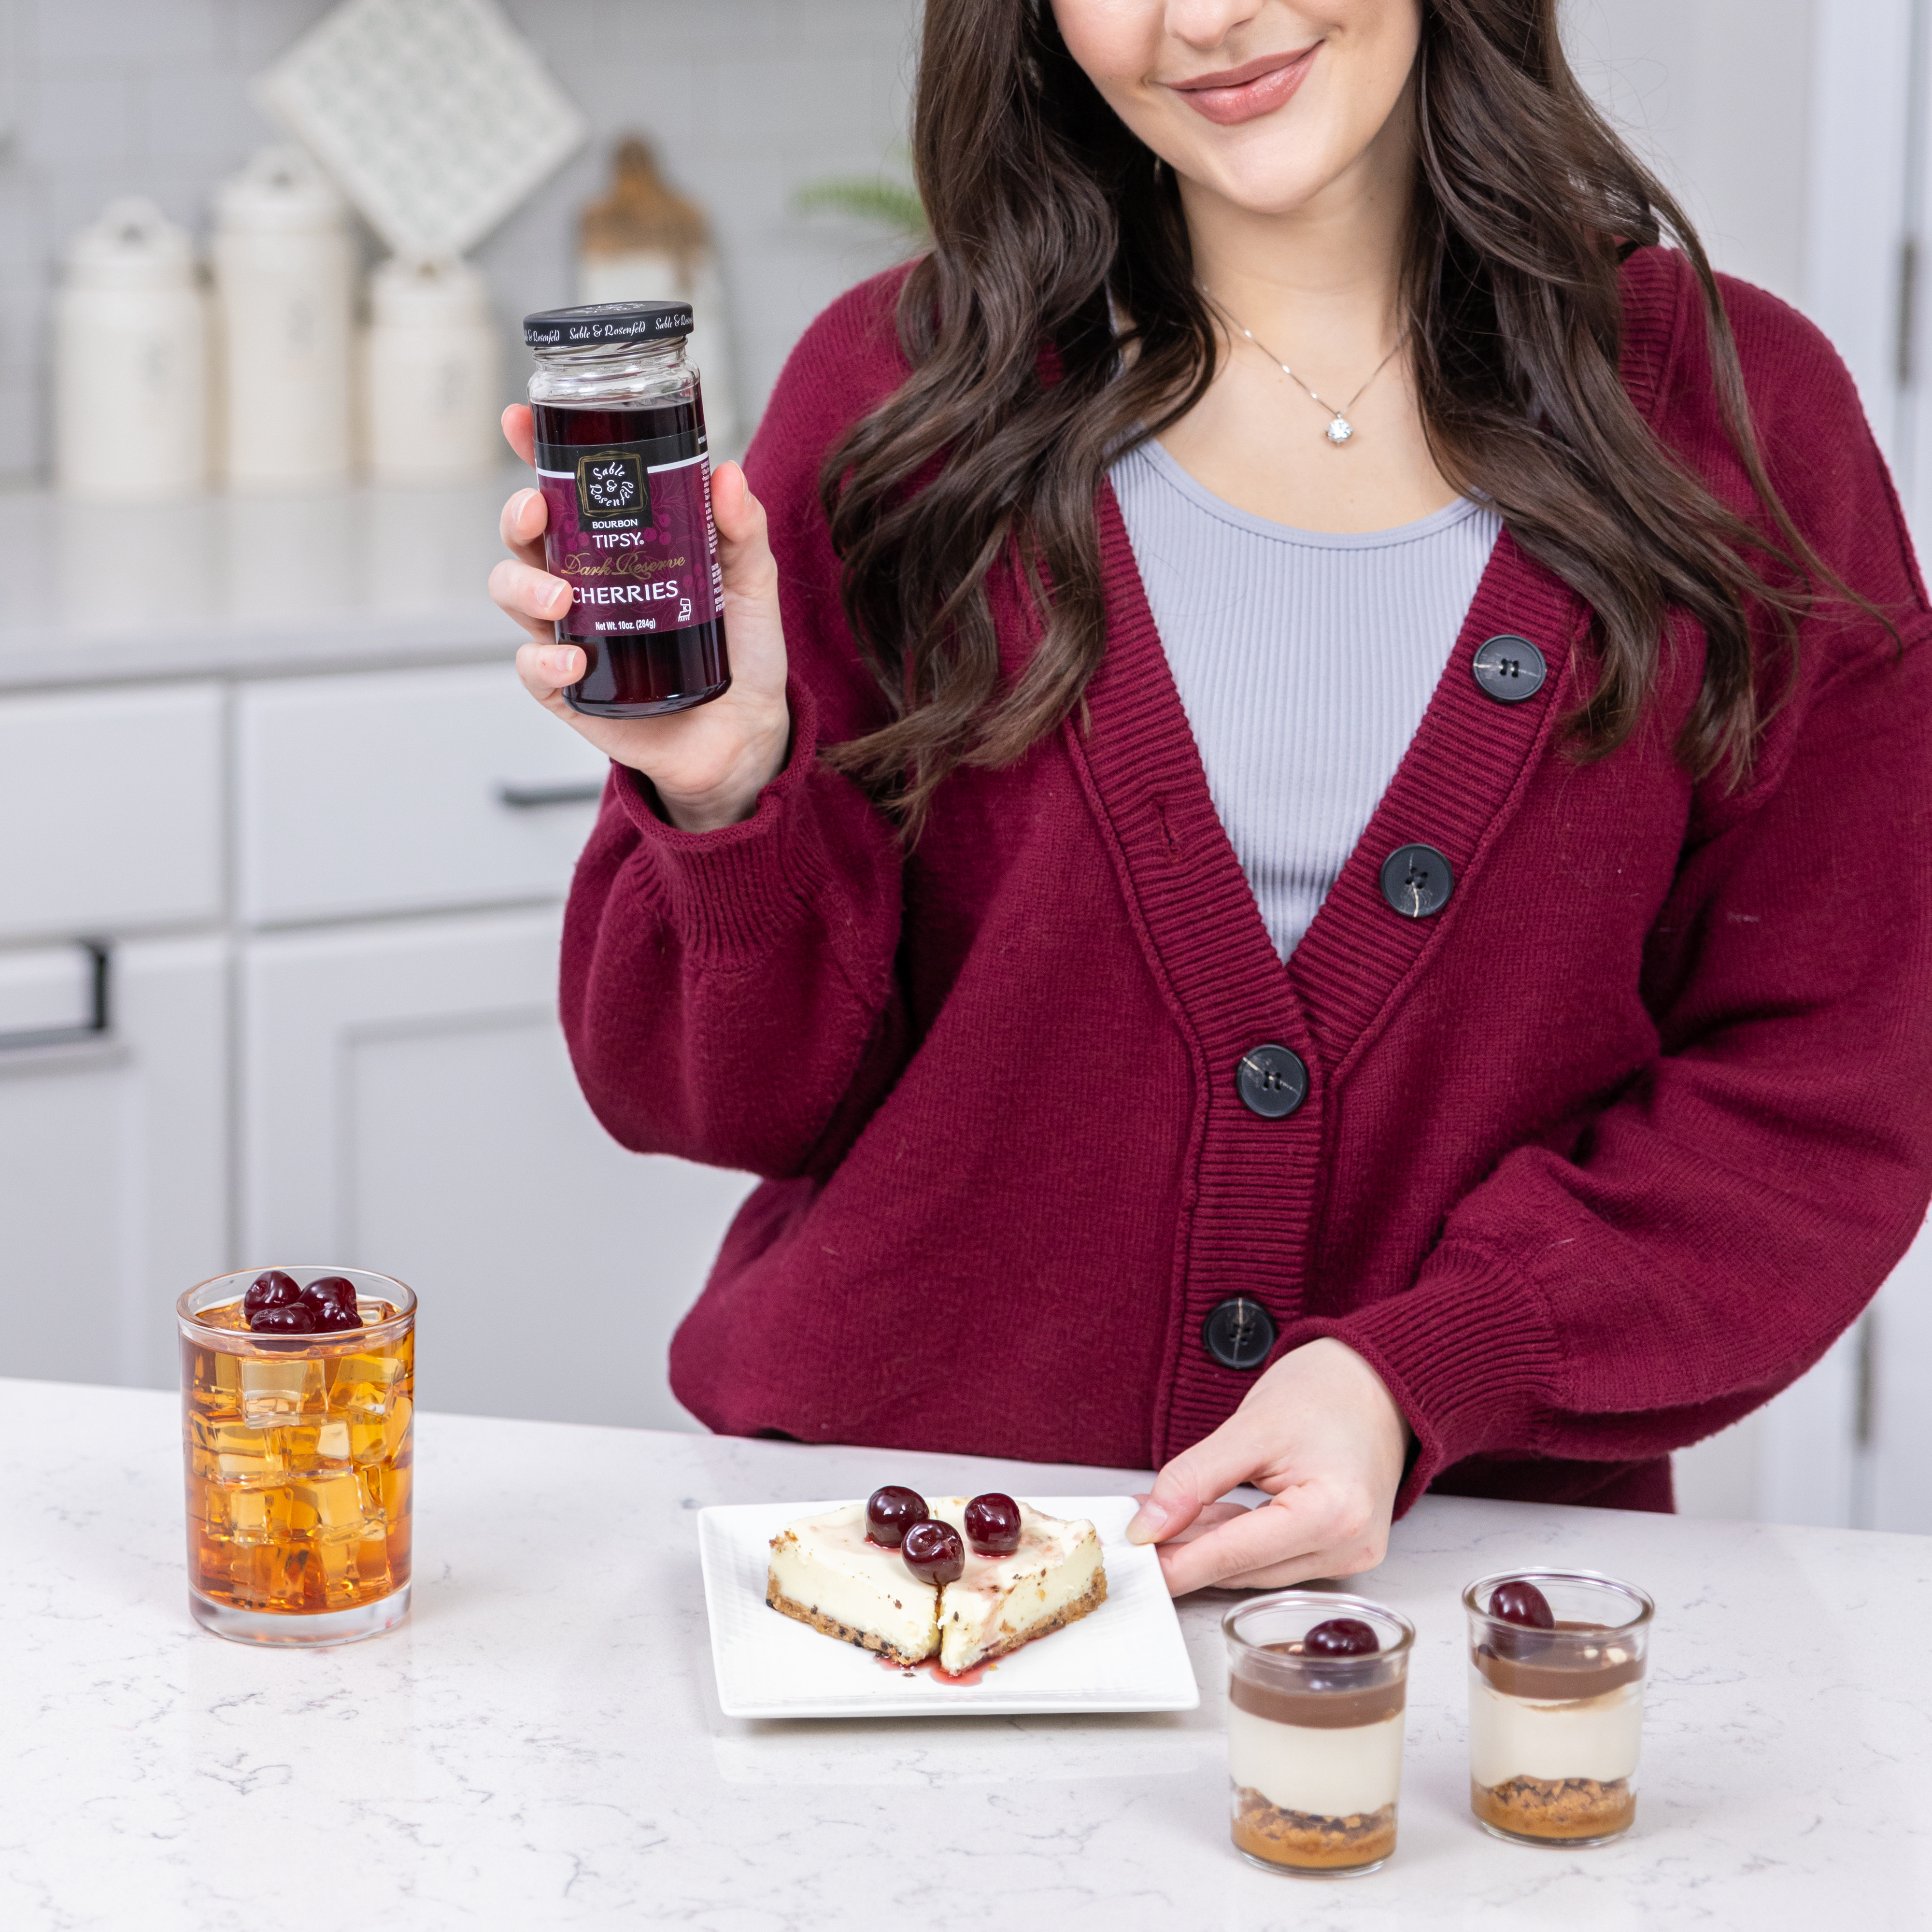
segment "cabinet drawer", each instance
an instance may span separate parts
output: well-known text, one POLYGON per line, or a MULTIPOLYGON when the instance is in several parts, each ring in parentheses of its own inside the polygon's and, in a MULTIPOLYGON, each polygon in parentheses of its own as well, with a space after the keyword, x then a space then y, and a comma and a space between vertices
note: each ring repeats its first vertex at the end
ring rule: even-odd
POLYGON ((244 917, 257 925, 533 900, 562 894, 591 824, 608 764, 573 733, 532 702, 507 665, 296 680, 256 687, 242 694, 239 720, 240 889, 244 917))
POLYGON ((212 685, 25 697, 0 700, 0 940, 101 934, 219 919, 221 910, 221 691, 212 685))

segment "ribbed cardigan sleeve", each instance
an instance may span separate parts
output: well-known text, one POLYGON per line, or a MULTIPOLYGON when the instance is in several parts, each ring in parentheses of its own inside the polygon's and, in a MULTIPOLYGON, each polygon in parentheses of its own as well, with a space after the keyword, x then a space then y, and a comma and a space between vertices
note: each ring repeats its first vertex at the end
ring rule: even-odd
POLYGON ((821 316, 789 360, 746 460, 748 477, 767 512, 780 578, 794 736, 785 766, 743 823, 722 830, 688 835, 660 819, 634 772, 614 766, 598 821, 579 862, 567 910, 562 963, 562 1018, 578 1079, 597 1118, 622 1145, 778 1178, 829 1171, 904 1064, 904 1009, 894 969, 902 918, 902 848, 896 830, 853 783, 824 764, 820 747, 880 722, 878 694, 862 669, 838 604, 838 572, 818 496, 817 463, 840 427, 866 405, 850 393, 850 370, 882 358, 855 353, 855 339, 890 324, 890 302, 868 284, 821 316))
MULTIPOLYGON (((1818 333, 1758 290, 1727 288, 1767 460, 1793 519, 1829 565, 1891 615, 1898 634, 1870 616, 1821 604, 1802 628, 1799 686, 1771 724, 1755 779, 1742 794, 1706 784, 1672 890, 1648 938, 1642 981, 1660 1046, 1651 1064, 1588 1120, 1572 1148, 1519 1147, 1457 1204, 1412 1286, 1342 1317, 1295 1324, 1282 1347, 1333 1334, 1358 1349, 1390 1384, 1418 1442, 1400 1504, 1405 1508, 1444 1468, 1469 1456, 1552 1456, 1614 1462, 1663 1455, 1733 1422, 1811 1366, 1858 1315, 1917 1233, 1932 1191, 1932 888, 1922 856, 1932 850, 1932 620, 1895 497, 1846 371, 1818 333)), ((1710 387, 1700 355, 1680 376, 1676 420, 1710 387)), ((1718 448, 1718 425, 1708 418, 1689 434, 1694 449, 1718 448)), ((1738 478, 1707 459, 1700 464, 1735 499, 1738 478)))

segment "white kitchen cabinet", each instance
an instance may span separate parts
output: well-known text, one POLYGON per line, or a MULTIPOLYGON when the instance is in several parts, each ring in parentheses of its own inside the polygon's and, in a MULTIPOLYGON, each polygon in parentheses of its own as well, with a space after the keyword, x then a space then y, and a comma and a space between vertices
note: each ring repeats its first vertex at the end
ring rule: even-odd
POLYGON ((226 947, 218 938, 129 942, 106 956, 105 1027, 93 1026, 92 966, 71 947, 0 956, 0 1373, 76 1381, 168 1384, 176 1378, 172 1303, 182 1291, 220 1269, 228 1246, 226 947))
POLYGON ((210 923, 222 916, 223 692, 214 683, 80 693, 40 694, 0 699, 0 943, 210 923))
POLYGON ((489 665, 277 681, 248 688, 238 700, 239 879, 242 918, 253 925, 279 925, 554 898, 561 892, 595 818, 608 762, 528 698, 508 663, 489 665))
POLYGON ((604 1134, 579 1094, 557 1026, 555 1003, 560 913, 547 910, 253 938, 246 943, 242 984, 244 1264, 338 1262, 386 1271, 408 1282, 422 1298, 419 1390, 430 1407, 542 1419, 689 1427, 668 1391, 664 1361, 671 1330, 699 1288, 749 1178, 623 1151, 604 1134))

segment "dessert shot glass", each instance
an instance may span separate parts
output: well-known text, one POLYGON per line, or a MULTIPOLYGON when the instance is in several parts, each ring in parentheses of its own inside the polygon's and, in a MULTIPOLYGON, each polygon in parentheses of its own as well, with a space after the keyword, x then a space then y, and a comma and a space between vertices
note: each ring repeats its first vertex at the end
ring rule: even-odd
POLYGON ((1582 1846, 1606 1843, 1624 1834, 1634 1822, 1648 1635, 1654 1604, 1641 1588, 1591 1572, 1532 1569, 1501 1573, 1472 1582, 1462 1594, 1470 1636, 1469 1731, 1472 1810, 1483 1827, 1498 1838, 1520 1843, 1582 1846))
POLYGON ((352 1269, 297 1267, 286 1270, 300 1286, 332 1276, 352 1284, 362 1327, 324 1333, 273 1335, 250 1332, 242 1299, 260 1270, 225 1275, 200 1283, 178 1298, 190 1606, 196 1621, 222 1637, 268 1646, 322 1646, 355 1641, 392 1628, 406 1616, 410 1600, 415 1295, 390 1277, 352 1269))
POLYGON ((1378 1869, 1395 1850, 1408 1665, 1414 1627, 1397 1612, 1364 1598, 1325 1592, 1288 1591, 1252 1599, 1229 1610, 1222 1622, 1230 1666, 1228 1736, 1232 1843, 1246 1859, 1269 1870, 1322 1877, 1359 1876, 1378 1869))

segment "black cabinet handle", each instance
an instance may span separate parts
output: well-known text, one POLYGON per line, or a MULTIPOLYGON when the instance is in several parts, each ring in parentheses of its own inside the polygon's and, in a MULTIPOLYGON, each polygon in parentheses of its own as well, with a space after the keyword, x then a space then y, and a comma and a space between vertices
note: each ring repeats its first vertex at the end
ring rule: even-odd
POLYGON ((604 782, 599 780, 556 784, 520 785, 508 783, 500 784, 496 794, 497 802, 508 808, 522 811, 598 802, 602 795, 604 782))
POLYGON ((0 1052, 10 1052, 76 1044, 104 1037, 110 1030, 112 1021, 112 952, 106 941, 82 940, 75 944, 88 956, 90 964, 89 1016, 84 1022, 70 1027, 0 1032, 0 1052))

